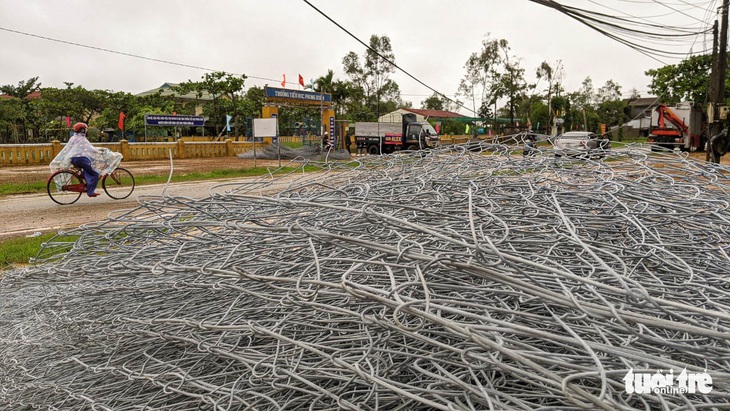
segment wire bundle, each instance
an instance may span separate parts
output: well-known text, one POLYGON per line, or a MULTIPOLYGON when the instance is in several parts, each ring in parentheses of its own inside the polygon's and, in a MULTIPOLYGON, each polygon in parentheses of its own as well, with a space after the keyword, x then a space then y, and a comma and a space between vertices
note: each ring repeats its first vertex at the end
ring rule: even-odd
POLYGON ((707 44, 707 37, 711 35, 713 28, 712 20, 716 17, 716 8, 720 6, 718 1, 682 1, 678 3, 663 2, 655 0, 645 1, 643 9, 650 11, 645 15, 641 15, 642 1, 632 1, 631 7, 627 7, 626 1, 622 0, 597 2, 591 1, 593 9, 572 6, 566 1, 560 2, 552 0, 530 0, 531 2, 551 8, 609 38, 657 60, 665 58, 685 58, 690 54, 711 54, 713 49, 707 44), (681 25, 671 23, 679 21, 681 25), (698 44, 701 38, 703 44, 698 44))
POLYGON ((34 266, 6 273, 0 283, 0 409, 129 409, 222 410, 245 409, 387 410, 442 409, 691 409, 709 404, 725 407, 730 397, 728 259, 728 170, 722 166, 695 163, 679 155, 648 154, 640 146, 616 150, 603 159, 554 159, 551 153, 523 158, 510 147, 475 143, 425 152, 363 157, 355 164, 322 164, 323 172, 261 178, 217 187, 208 198, 149 198, 137 208, 69 232, 46 244, 34 266), (714 384, 711 393, 627 393, 624 378, 631 368, 636 373, 666 370, 710 373, 714 384))

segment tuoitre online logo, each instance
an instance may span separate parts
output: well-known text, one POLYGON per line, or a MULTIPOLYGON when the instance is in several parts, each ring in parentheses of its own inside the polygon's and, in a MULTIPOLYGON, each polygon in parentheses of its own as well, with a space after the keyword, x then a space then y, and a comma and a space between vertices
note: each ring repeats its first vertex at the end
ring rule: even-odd
POLYGON ((627 393, 647 394, 651 393, 660 394, 691 394, 698 393, 707 394, 712 391, 712 377, 706 372, 694 373, 696 372, 687 372, 685 367, 679 375, 674 376, 674 371, 670 369, 667 374, 660 369, 655 374, 635 372, 631 368, 624 377, 625 387, 627 393))

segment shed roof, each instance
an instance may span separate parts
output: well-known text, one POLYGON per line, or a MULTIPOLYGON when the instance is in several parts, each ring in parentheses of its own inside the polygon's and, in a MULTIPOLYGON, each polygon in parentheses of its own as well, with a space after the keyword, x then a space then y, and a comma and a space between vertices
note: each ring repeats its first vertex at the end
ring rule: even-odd
POLYGON ((172 83, 166 82, 161 86, 157 88, 136 94, 136 96, 144 96, 153 95, 159 93, 164 96, 171 96, 175 97, 179 99, 190 100, 202 100, 213 101, 213 96, 209 93, 203 92, 201 97, 197 97, 197 93, 193 92, 182 94, 176 93, 172 88, 179 86, 179 83, 172 83))
POLYGON ((655 105, 660 103, 658 97, 639 97, 641 98, 629 99, 625 100, 628 106, 635 106, 646 107, 655 105))
POLYGON ((428 118, 434 117, 445 118, 454 118, 465 117, 461 114, 452 112, 444 110, 416 109, 410 108, 402 108, 402 110, 408 111, 422 116, 428 118))
MULTIPOLYGON (((26 99, 36 99, 41 98, 41 91, 37 90, 30 93, 26 96, 26 99)), ((13 96, 6 94, 0 94, 0 99, 11 99, 14 97, 13 96)))

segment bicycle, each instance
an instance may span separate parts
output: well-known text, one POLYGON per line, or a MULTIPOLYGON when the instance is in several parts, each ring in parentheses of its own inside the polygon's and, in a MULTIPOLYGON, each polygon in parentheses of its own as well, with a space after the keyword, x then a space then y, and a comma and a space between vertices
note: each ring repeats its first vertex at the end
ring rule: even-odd
MULTIPOLYGON (((67 205, 72 204, 78 200, 82 194, 86 192, 86 182, 83 176, 83 170, 76 168, 70 168, 56 171, 49 176, 46 186, 49 197, 58 204, 63 205, 67 205)), ((100 180, 103 189, 106 194, 113 199, 125 199, 131 195, 135 186, 135 182, 134 177, 130 171, 120 167, 116 167, 111 173, 103 175, 100 180)))

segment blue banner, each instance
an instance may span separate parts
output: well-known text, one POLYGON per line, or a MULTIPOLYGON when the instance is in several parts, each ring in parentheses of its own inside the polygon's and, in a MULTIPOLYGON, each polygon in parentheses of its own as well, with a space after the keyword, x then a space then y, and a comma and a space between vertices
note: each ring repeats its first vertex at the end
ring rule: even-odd
POLYGON ((279 88, 265 87, 266 97, 270 99, 279 100, 296 101, 301 103, 318 104, 331 104, 331 94, 306 91, 285 89, 279 88))
POLYGON ((147 114, 145 117, 145 124, 151 126, 190 126, 201 127, 205 125, 205 118, 201 116, 171 115, 153 115, 147 114))

